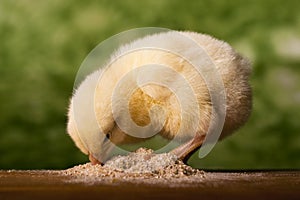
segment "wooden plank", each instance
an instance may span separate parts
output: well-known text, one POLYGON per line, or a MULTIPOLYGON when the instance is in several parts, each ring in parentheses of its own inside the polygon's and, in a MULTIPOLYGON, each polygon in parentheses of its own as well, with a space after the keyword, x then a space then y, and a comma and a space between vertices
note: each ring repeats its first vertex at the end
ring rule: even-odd
POLYGON ((52 171, 43 170, 39 171, 0 171, 0 199, 53 199, 57 198, 62 199, 84 199, 88 198, 115 199, 194 199, 255 199, 300 199, 300 171, 281 171, 247 172, 205 172, 205 180, 199 180, 199 183, 195 183, 188 185, 175 185, 170 183, 170 186, 162 185, 153 185, 117 182, 109 184, 100 182, 92 184, 81 182, 72 181, 72 177, 65 176, 61 175, 60 171, 52 171))

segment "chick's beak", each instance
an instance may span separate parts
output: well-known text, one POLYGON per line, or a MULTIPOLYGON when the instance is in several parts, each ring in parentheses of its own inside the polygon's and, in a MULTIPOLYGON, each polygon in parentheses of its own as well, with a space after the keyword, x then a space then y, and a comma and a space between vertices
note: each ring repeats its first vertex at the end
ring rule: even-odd
POLYGON ((102 163, 95 158, 94 157, 90 152, 89 154, 89 159, 92 164, 93 165, 99 164, 102 165, 104 164, 102 163))

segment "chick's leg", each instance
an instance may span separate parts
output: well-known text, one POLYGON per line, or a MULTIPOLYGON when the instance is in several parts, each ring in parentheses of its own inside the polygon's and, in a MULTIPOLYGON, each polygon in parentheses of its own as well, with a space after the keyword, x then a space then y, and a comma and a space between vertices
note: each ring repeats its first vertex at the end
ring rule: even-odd
POLYGON ((189 159, 194 152, 200 148, 205 138, 205 135, 200 135, 196 134, 196 135, 194 138, 187 142, 181 145, 175 149, 170 152, 174 154, 177 156, 177 157, 185 162, 189 159))

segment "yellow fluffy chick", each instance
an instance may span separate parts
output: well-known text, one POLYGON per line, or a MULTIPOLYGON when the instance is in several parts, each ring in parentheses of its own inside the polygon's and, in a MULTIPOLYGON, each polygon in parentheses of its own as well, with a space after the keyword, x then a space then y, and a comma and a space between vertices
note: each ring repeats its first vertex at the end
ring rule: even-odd
POLYGON ((193 32, 183 32, 172 31, 168 32, 150 35, 132 42, 120 48, 111 58, 107 65, 88 76, 77 89, 71 99, 68 116, 68 132, 78 148, 84 153, 89 155, 91 163, 104 163, 108 158, 109 153, 115 145, 138 142, 146 138, 129 135, 125 130, 133 130, 132 126, 147 127, 148 131, 160 127, 158 134, 170 140, 175 138, 186 142, 172 151, 181 159, 186 159, 202 145, 210 125, 217 126, 215 122, 217 116, 213 114, 214 107, 211 98, 211 94, 216 86, 208 87, 207 79, 214 80, 213 75, 206 76, 204 69, 200 74, 196 67, 209 66, 202 57, 208 57, 221 78, 225 94, 225 119, 220 138, 227 136, 246 122, 251 112, 251 89, 248 82, 251 71, 250 63, 236 52, 226 43, 210 36, 193 32), (134 88, 141 78, 154 77, 158 80, 162 80, 173 88, 171 89, 164 85, 150 83, 134 88), (183 92, 189 89, 180 81, 182 77, 188 82, 188 87, 192 89, 195 101, 183 92), (134 70, 142 69, 143 65, 151 68, 152 64, 154 69, 148 74, 133 73, 134 70), (155 65, 169 67, 174 73, 162 73, 155 65), (178 41, 178 37, 184 37, 191 42, 178 41), (157 47, 162 47, 166 49, 158 48, 140 48, 151 46, 152 43, 157 47), (127 97, 128 102, 121 101, 118 97, 127 97), (192 61, 198 61, 199 66, 194 66, 192 61), (156 105, 160 109, 154 109, 156 105), (118 122, 122 122, 122 128, 118 122), (129 115, 125 118, 127 111, 129 115), (179 101, 180 97, 184 100, 179 101), (180 94, 176 93, 181 90, 180 94), (182 110, 184 106, 186 110, 182 110))

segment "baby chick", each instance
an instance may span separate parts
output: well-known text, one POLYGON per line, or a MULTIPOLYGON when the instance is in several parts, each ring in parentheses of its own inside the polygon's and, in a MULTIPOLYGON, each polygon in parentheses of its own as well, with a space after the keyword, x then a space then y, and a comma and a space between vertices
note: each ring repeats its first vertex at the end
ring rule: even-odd
POLYGON ((218 116, 213 113, 214 107, 211 97, 211 92, 218 89, 213 85, 208 87, 207 78, 214 81, 214 77, 206 76, 205 70, 201 73, 196 69, 207 65, 201 58, 208 57, 221 78, 224 89, 226 101, 224 105, 226 113, 220 139, 230 134, 246 122, 251 112, 252 103, 251 89, 248 82, 251 71, 250 63, 236 52, 226 43, 210 36, 193 32, 183 32, 171 31, 144 37, 122 47, 112 56, 106 67, 95 71, 85 79, 77 89, 71 99, 68 114, 68 124, 67 131, 77 146, 83 153, 88 154, 91 163, 104 163, 109 157, 109 153, 115 145, 138 142, 147 138, 147 136, 138 137, 139 131, 147 128, 145 133, 153 131, 170 140, 175 139, 186 142, 171 151, 181 159, 185 160, 202 145, 210 125, 217 126, 214 122, 218 116), (164 84, 157 84, 149 82, 143 85, 137 85, 141 78, 154 77, 158 80, 164 80, 164 84), (152 65, 152 72, 146 73, 137 72, 143 67, 152 65), (157 48, 141 48, 152 44, 159 44, 168 50, 157 48), (186 38, 197 45, 193 45, 178 40, 178 35, 186 38), (162 73, 157 66, 166 66, 173 72, 162 73), (186 92, 188 86, 193 91, 194 101, 186 92), (195 66, 190 61, 199 59, 200 66, 195 66), (188 85, 183 85, 182 78, 187 81, 188 85), (136 129, 132 127, 142 127, 142 129, 136 129), (123 102, 122 97, 128 100, 123 102), (131 134, 125 130, 131 130, 131 134), (179 101, 180 97, 184 100, 179 101))

